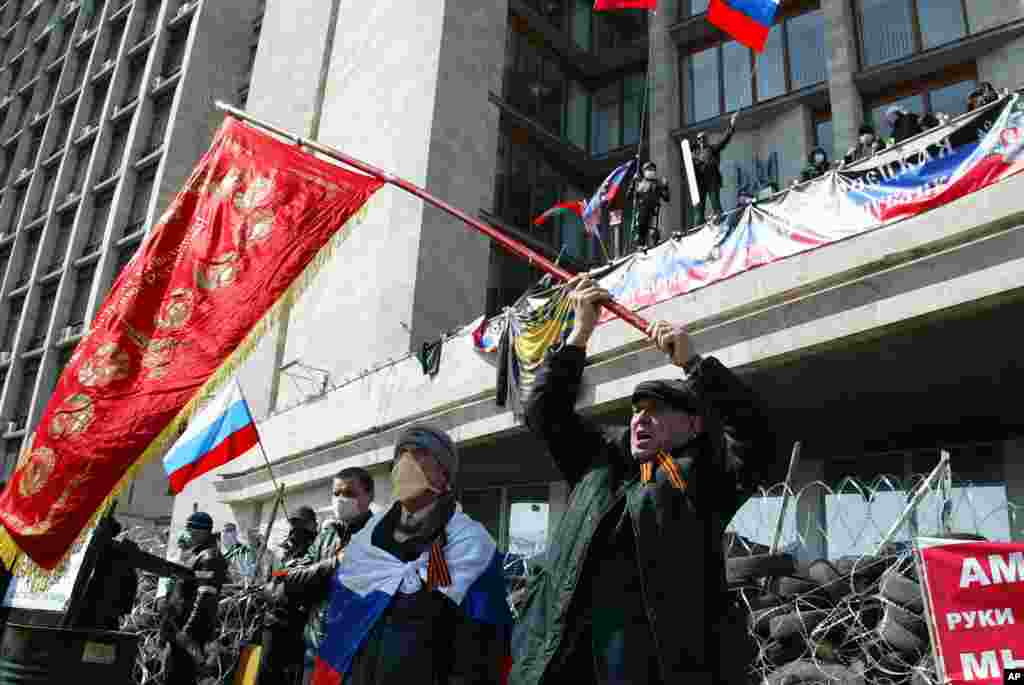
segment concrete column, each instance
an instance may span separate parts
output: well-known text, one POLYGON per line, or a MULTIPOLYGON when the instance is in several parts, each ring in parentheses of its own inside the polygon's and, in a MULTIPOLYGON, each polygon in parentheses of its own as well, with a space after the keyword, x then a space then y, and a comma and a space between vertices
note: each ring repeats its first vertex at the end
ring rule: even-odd
POLYGON ((1003 466, 1007 500, 1009 510, 1008 514, 1011 540, 1015 542, 1024 540, 1024 437, 1004 442, 1003 447, 1003 466))
POLYGON ((661 0, 656 13, 650 17, 649 62, 649 76, 650 80, 648 105, 649 111, 649 158, 657 164, 659 175, 666 177, 671 188, 672 200, 668 205, 663 205, 660 220, 661 237, 665 238, 683 226, 684 188, 681 153, 678 144, 673 141, 669 133, 680 124, 681 98, 679 91, 679 58, 677 45, 667 30, 678 13, 678 0, 661 0))
POLYGON ((857 130, 864 120, 862 100, 854 82, 854 77, 859 65, 853 9, 852 3, 847 0, 822 0, 822 8, 825 18, 825 34, 828 45, 829 89, 836 154, 844 154, 847 149, 855 144, 857 137, 857 130))
POLYGON ((795 503, 796 525, 802 544, 796 554, 798 561, 810 561, 827 557, 828 551, 827 539, 826 492, 822 487, 807 487, 814 483, 825 479, 825 463, 823 459, 816 459, 803 456, 794 475, 794 491, 800 494, 795 503))

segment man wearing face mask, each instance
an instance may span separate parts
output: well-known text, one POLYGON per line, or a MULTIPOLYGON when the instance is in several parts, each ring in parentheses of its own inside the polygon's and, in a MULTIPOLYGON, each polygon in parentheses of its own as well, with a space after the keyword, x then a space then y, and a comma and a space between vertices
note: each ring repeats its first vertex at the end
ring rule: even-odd
MULTIPOLYGON (((261 642, 262 647, 258 680, 259 685, 278 684, 287 685, 296 681, 296 674, 301 675, 303 668, 305 647, 303 639, 303 630, 309 614, 306 598, 299 593, 288 594, 284 578, 276 577, 265 584, 264 593, 268 608, 264 615, 261 642)), ((289 517, 290 530, 286 539, 282 544, 284 554, 282 558, 283 572, 298 568, 318 533, 316 514, 310 506, 302 506, 289 517)))
POLYGON ((240 542, 236 524, 229 522, 224 524, 221 534, 221 546, 224 559, 228 566, 230 579, 236 583, 241 583, 255 576, 255 555, 250 547, 240 542))
POLYGON ((878 139, 873 128, 870 124, 864 124, 859 128, 858 135, 858 144, 850 149, 844 158, 844 164, 852 164, 856 162, 870 157, 879 152, 885 148, 885 143, 878 139))
POLYGON ((455 445, 446 433, 428 425, 416 424, 403 431, 396 444, 392 475, 394 503, 387 513, 375 517, 352 540, 338 568, 335 594, 328 620, 328 639, 320 656, 347 685, 403 685, 412 681, 435 685, 491 685, 499 683, 507 654, 508 631, 511 621, 501 569, 502 557, 486 528, 463 513, 456 500, 455 483, 459 460, 455 445), (349 588, 360 588, 354 595, 349 588))
POLYGON ((205 512, 196 512, 188 517, 182 542, 190 553, 190 567, 196 576, 192 579, 175 581, 166 608, 163 635, 167 642, 164 653, 167 685, 194 685, 197 680, 205 644, 214 637, 220 591, 227 580, 227 565, 217 546, 213 531, 213 518, 205 512))
POLYGON ((658 219, 662 202, 670 202, 670 192, 667 179, 663 177, 659 180, 657 176, 657 165, 652 161, 648 161, 642 167, 642 177, 635 178, 631 192, 636 194, 638 215, 636 220, 633 238, 636 248, 643 250, 657 245, 661 239, 658 227, 658 219))
POLYGON ((333 520, 325 522, 316 538, 304 556, 283 577, 286 593, 309 606, 308 617, 303 633, 306 651, 306 664, 309 668, 325 637, 325 620, 329 602, 330 579, 337 567, 340 555, 353 536, 364 527, 371 516, 370 505, 374 498, 375 490, 373 478, 366 470, 358 467, 350 467, 340 471, 332 481, 332 506, 333 520))
POLYGON ((586 360, 586 348, 608 294, 589 278, 579 277, 573 288, 574 327, 564 346, 551 353, 536 379, 526 413, 528 428, 544 442, 571 489, 567 509, 554 532, 545 572, 529 591, 513 641, 512 685, 571 682, 610 684, 743 683, 748 665, 740 649, 746 630, 727 593, 722 538, 727 525, 749 491, 749 464, 771 459, 775 442, 753 393, 715 358, 697 355, 684 329, 660 320, 648 331, 656 344, 688 378, 641 382, 633 391, 630 427, 606 430, 580 416, 574 409, 586 360))
POLYGON ((814 148, 808 157, 808 161, 807 165, 802 171, 800 177, 800 182, 808 182, 823 175, 829 171, 829 165, 827 155, 824 149, 820 146, 814 148))

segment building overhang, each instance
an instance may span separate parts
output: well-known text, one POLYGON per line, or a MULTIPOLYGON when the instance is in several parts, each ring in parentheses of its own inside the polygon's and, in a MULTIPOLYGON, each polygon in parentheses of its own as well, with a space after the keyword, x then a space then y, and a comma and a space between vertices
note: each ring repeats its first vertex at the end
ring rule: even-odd
MULTIPOLYGON (((809 355, 889 333, 912 323, 952 316, 966 308, 980 308, 1024 296, 1024 209, 1017 200, 1024 191, 1024 173, 924 214, 766 265, 643 310, 644 318, 687 322, 697 348, 742 373, 763 372, 809 355)), ((447 343, 439 375, 426 377, 415 358, 407 360, 332 391, 320 400, 277 414, 259 425, 278 480, 288 487, 307 486, 330 479, 344 465, 368 466, 390 461, 397 432, 409 422, 428 419, 450 432, 461 445, 472 449, 524 431, 508 410, 495 404, 496 359, 475 352, 469 334, 447 343)), ((582 413, 598 415, 622 409, 637 382, 679 374, 640 332, 616 320, 601 326, 594 335, 579 404, 582 413)), ((231 504, 270 498, 274 489, 260 455, 250 455, 237 462, 238 469, 214 482, 221 500, 231 504)))

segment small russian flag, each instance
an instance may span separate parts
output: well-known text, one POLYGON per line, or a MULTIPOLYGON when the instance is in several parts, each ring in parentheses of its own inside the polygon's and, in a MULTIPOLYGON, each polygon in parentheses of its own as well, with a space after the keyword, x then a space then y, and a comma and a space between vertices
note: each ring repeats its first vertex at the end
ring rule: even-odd
POLYGON ((255 423, 237 380, 233 380, 191 420, 186 430, 163 458, 163 463, 174 494, 180 493, 188 482, 213 469, 244 454, 258 444, 259 439, 255 423))
POLYGON ((762 52, 778 8, 779 0, 712 0, 708 14, 708 20, 713 24, 743 44, 758 52, 762 52))

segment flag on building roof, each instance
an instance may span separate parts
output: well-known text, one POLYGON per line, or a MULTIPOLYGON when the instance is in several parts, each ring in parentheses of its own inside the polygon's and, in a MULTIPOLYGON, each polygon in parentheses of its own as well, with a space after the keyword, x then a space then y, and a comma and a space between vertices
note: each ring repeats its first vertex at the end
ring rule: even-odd
POLYGON ((656 10, 657 0, 595 0, 593 11, 609 11, 629 9, 643 9, 656 10))
POLYGON ((539 226, 546 222, 547 220, 560 213, 567 212, 571 213, 582 219, 585 201, 581 200, 572 200, 570 201, 560 202, 547 210, 533 220, 534 226, 539 226))
POLYGON ((44 581, 66 556, 76 539, 149 461, 163 458, 201 402, 218 394, 279 315, 303 291, 330 256, 333 245, 361 219, 360 210, 382 184, 380 180, 338 167, 228 116, 189 178, 116 280, 89 329, 68 362, 0 498, 0 556, 8 569, 20 550, 35 564, 27 573, 44 581))
POLYGON ((164 457, 163 462, 171 487, 175 494, 180 493, 188 482, 244 454, 257 445, 259 441, 256 425, 237 379, 231 382, 199 413, 190 422, 187 429, 164 457))
POLYGON ((712 0, 707 17, 710 22, 739 42, 758 52, 763 51, 769 32, 774 22, 780 0, 712 0))
POLYGON ((625 182, 635 163, 635 158, 621 165, 611 172, 585 206, 581 217, 588 232, 595 236, 599 236, 598 226, 600 222, 601 212, 613 202, 622 186, 625 182))

